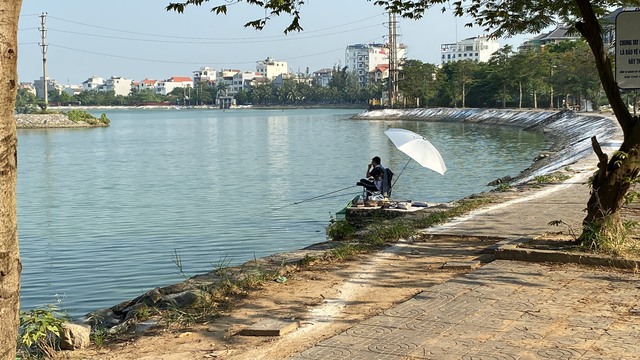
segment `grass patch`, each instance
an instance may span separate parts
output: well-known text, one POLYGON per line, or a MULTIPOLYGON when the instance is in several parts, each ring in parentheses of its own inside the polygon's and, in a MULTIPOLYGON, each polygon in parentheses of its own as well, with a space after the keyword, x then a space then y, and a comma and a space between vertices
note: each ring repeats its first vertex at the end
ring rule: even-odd
POLYGON ((109 125, 110 121, 104 113, 98 119, 89 113, 83 110, 71 110, 65 113, 70 120, 75 123, 82 122, 92 125, 109 125))
POLYGON ((587 226, 582 231, 588 234, 582 236, 583 239, 590 239, 589 242, 584 241, 579 245, 584 251, 588 251, 596 253, 605 254, 617 257, 640 257, 640 244, 638 238, 633 236, 638 225, 638 221, 625 221, 619 226, 614 226, 610 224, 605 224, 600 228, 587 226), (602 231, 606 228, 606 232, 602 231))
POLYGON ((337 221, 331 221, 327 229, 327 236, 333 240, 350 240, 328 251, 328 257, 340 260, 347 260, 360 253, 375 251, 397 240, 414 236, 419 230, 443 223, 454 217, 467 213, 491 202, 490 198, 471 198, 461 200, 453 207, 446 210, 434 211, 420 217, 411 219, 403 218, 388 220, 374 219, 361 231, 356 234, 356 228, 345 220, 337 221))
MULTIPOLYGON (((282 276, 284 267, 278 266, 265 268, 257 259, 240 267, 228 267, 230 264, 228 259, 224 258, 214 265, 213 273, 217 276, 217 280, 210 283, 202 284, 197 286, 198 297, 192 305, 184 308, 172 308, 165 310, 161 310, 157 312, 160 316, 161 324, 168 328, 174 325, 185 326, 201 323, 215 319, 234 306, 238 299, 245 297, 249 291, 257 289, 266 283, 280 279, 287 279, 282 276)), ((182 275, 184 274, 179 256, 175 254, 173 260, 182 275)))
POLYGON ((499 185, 495 188, 495 191, 502 192, 507 191, 512 188, 511 187, 508 183, 503 183, 499 185))
POLYGON ((326 234, 328 238, 337 241, 347 240, 351 239, 355 237, 356 228, 347 221, 345 220, 338 220, 331 216, 329 224, 326 228, 326 234))
POLYGON ((560 173, 554 173, 552 174, 535 176, 533 181, 537 184, 545 184, 556 183, 564 181, 570 178, 570 176, 566 174, 560 173))

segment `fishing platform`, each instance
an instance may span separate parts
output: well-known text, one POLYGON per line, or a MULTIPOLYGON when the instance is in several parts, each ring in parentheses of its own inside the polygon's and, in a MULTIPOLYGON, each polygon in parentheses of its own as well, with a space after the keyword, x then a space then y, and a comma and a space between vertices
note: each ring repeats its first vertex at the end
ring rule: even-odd
POLYGON ((362 196, 358 195, 351 200, 344 208, 336 213, 337 220, 345 220, 352 225, 358 227, 370 222, 375 219, 386 220, 392 219, 424 211, 428 211, 437 207, 437 204, 428 204, 425 202, 420 202, 409 200, 393 200, 389 199, 377 200, 368 199, 364 201, 362 196))

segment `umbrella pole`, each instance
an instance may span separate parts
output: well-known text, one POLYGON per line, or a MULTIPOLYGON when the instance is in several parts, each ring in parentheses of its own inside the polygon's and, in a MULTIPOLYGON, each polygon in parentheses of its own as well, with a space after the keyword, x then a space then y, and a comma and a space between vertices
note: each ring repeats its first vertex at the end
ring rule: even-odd
POLYGON ((391 188, 392 190, 395 185, 395 184, 406 168, 411 160, 411 158, 409 158, 409 159, 401 171, 395 179, 395 180, 391 186, 391 188))

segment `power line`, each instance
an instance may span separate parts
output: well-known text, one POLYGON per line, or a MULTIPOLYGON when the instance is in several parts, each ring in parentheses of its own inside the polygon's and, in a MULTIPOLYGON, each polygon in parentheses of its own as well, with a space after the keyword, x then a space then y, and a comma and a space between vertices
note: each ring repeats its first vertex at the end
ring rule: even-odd
MULTIPOLYGON (((255 39, 255 37, 246 38, 203 38, 188 36, 176 36, 161 34, 148 33, 131 31, 100 26, 80 22, 56 17, 49 15, 49 19, 55 19, 61 21, 94 28, 130 34, 173 39, 194 40, 215 40, 242 41, 255 39)), ((304 31, 305 34, 329 30, 365 21, 370 19, 379 17, 382 13, 381 14, 365 18, 347 23, 315 30, 304 31)), ((295 32, 294 34, 273 36, 266 36, 262 39, 270 38, 279 39, 296 36, 295 32)))
MULTIPOLYGON (((231 64, 236 65, 255 64, 255 61, 214 62, 200 61, 201 62, 185 61, 178 61, 154 59, 132 57, 93 51, 74 48, 48 43, 47 46, 84 53, 102 56, 132 60, 147 62, 176 64, 197 65, 209 64, 207 65, 227 65, 231 64)), ((315 53, 283 58, 283 60, 293 60, 316 56, 340 51, 344 51, 344 47, 321 51, 315 53)), ((371 39, 364 42, 366 43, 371 43, 377 39, 371 39)))
MULTIPOLYGON (((92 34, 50 28, 47 30, 63 33, 85 36, 121 40, 145 42, 181 44, 225 44, 236 43, 238 40, 228 39, 213 39, 206 41, 195 41, 173 40, 158 40, 135 38, 129 38, 112 36, 92 34)), ((365 27, 337 32, 311 36, 291 38, 282 38, 278 40, 269 40, 257 39, 243 41, 243 44, 250 43, 261 43, 276 42, 289 41, 302 40, 338 34, 343 34, 347 32, 356 31, 377 27, 380 25, 373 25, 365 27)))

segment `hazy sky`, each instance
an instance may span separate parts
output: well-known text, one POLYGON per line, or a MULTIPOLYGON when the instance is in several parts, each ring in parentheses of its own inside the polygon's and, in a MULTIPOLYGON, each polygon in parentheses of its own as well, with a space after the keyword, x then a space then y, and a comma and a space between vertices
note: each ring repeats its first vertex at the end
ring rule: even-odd
MULTIPOLYGON (((291 19, 285 16, 269 22, 266 29, 259 31, 243 27, 244 23, 265 16, 264 11, 244 4, 229 6, 228 15, 216 15, 208 11, 216 1, 201 7, 191 7, 183 14, 165 11, 165 7, 171 0, 24 0, 19 25, 19 82, 30 82, 42 76, 40 14, 46 12, 47 44, 47 75, 59 83, 79 84, 92 75, 101 77, 120 76, 137 80, 146 78, 162 80, 175 76, 192 76, 192 72, 203 66, 210 66, 217 70, 224 68, 255 72, 255 62, 270 57, 280 61, 287 61, 291 71, 314 71, 343 63, 346 45, 362 43, 386 42, 388 33, 388 16, 382 8, 367 0, 308 0, 301 11, 303 32, 287 35, 282 32, 291 19)), ((442 14, 439 8, 433 8, 420 20, 399 19, 398 40, 408 46, 408 58, 436 64, 440 62, 440 45, 483 34, 481 29, 464 27, 468 20, 455 18, 449 13, 442 14)), ((500 40, 500 45, 510 44, 517 46, 532 35, 500 40)))

